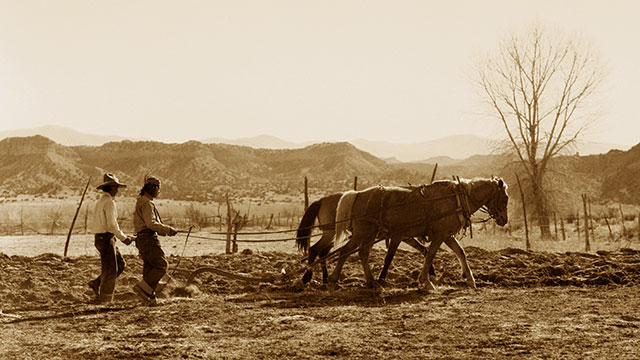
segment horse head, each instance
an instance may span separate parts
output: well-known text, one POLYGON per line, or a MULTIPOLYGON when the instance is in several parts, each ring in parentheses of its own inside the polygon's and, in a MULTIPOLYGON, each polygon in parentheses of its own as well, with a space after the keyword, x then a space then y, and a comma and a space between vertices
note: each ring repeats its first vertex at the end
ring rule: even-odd
POLYGON ((508 213, 507 209, 508 201, 508 195, 507 191, 508 187, 506 183, 501 179, 497 178, 493 178, 492 181, 495 187, 493 192, 486 204, 488 211, 490 216, 495 219, 498 225, 503 226, 508 222, 508 213))

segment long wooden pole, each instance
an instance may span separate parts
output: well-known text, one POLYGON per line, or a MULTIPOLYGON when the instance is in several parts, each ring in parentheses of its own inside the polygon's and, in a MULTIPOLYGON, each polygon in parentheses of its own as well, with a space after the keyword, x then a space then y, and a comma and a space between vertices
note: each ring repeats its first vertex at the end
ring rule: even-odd
POLYGON ((526 249, 526 250, 530 250, 531 247, 529 238, 529 234, 526 209, 525 200, 525 198, 519 177, 516 173, 516 177, 520 191, 521 195, 522 204, 525 229, 526 249))
POLYGON ((436 163, 433 170, 432 175, 430 182, 430 184, 433 183, 433 182, 435 178, 438 166, 438 163, 436 163))
POLYGON ((74 225, 82 205, 86 193, 91 180, 91 176, 88 180, 83 192, 83 193, 71 224, 65 244, 64 253, 63 257, 66 258, 67 256, 68 248, 70 240, 74 225))

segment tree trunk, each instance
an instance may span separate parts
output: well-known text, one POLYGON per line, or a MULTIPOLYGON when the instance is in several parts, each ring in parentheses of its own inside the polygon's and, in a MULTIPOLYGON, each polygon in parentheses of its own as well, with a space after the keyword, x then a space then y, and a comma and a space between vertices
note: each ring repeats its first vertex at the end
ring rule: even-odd
POLYGON ((535 208, 538 219, 538 225, 540 229, 541 234, 541 238, 547 239, 551 238, 550 223, 547 209, 546 202, 542 188, 542 180, 539 178, 532 179, 534 203, 535 208))

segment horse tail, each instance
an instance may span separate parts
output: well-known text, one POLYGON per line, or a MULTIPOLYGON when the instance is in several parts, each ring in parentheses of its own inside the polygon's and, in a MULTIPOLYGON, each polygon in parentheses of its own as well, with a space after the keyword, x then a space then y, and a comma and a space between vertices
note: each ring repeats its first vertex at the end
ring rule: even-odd
POLYGON ((336 213, 336 219, 334 243, 333 245, 337 246, 341 245, 346 237, 347 230, 351 229, 351 217, 352 207, 354 203, 358 193, 359 192, 351 190, 344 193, 341 197, 338 203, 336 213))
POLYGON ((299 250, 303 250, 305 252, 309 249, 310 243, 310 236, 312 232, 312 227, 321 207, 322 199, 321 199, 314 202, 308 207, 303 216, 300 224, 297 231, 296 240, 297 246, 299 250))

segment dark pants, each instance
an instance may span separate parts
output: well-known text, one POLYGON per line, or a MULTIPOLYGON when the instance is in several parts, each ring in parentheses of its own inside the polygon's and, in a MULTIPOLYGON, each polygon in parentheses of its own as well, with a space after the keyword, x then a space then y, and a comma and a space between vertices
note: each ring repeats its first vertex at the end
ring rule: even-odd
POLYGON ((142 232, 137 235, 136 244, 143 262, 143 279, 154 292, 158 284, 162 277, 166 274, 168 265, 164 252, 161 247, 157 235, 154 233, 142 232))
POLYGON ((95 234, 95 248, 99 251, 101 259, 101 274, 93 281, 99 288, 99 300, 111 301, 115 289, 116 279, 123 271, 126 265, 124 260, 115 244, 116 240, 115 236, 110 233, 95 234))

